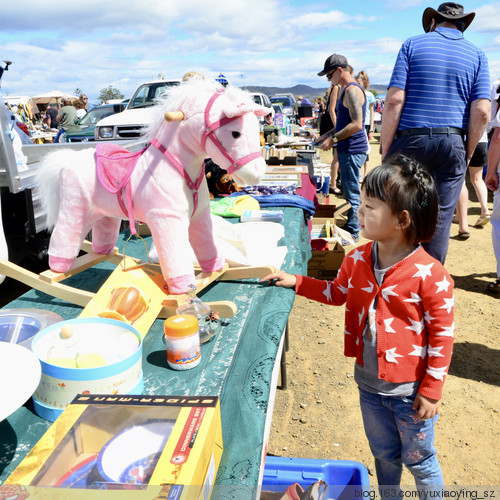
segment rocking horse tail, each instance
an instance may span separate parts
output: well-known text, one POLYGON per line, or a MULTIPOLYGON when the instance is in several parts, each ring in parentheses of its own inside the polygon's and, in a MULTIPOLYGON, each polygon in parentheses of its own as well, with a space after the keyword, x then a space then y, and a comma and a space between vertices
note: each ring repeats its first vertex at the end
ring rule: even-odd
POLYGON ((41 165, 37 171, 35 179, 36 186, 36 190, 39 196, 42 208, 47 215, 47 227, 50 232, 55 225, 59 213, 60 195, 60 174, 64 165, 64 161, 57 161, 62 159, 58 153, 53 153, 48 155, 42 160, 41 165))

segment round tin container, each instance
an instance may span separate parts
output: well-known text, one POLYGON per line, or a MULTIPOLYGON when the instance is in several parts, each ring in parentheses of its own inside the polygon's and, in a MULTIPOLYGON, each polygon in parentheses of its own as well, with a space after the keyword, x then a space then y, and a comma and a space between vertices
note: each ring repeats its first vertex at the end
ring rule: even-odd
POLYGON ((78 394, 141 394, 143 389, 142 354, 142 336, 135 327, 121 321, 105 318, 78 318, 51 325, 38 333, 33 339, 31 348, 40 361, 42 369, 41 380, 33 395, 35 412, 43 418, 54 421, 74 398, 78 394), (109 351, 112 361, 102 366, 87 368, 78 368, 59 366, 48 362, 50 351, 55 346, 59 351, 65 348, 72 349, 72 339, 61 340, 61 329, 69 326, 74 332, 74 341, 81 337, 88 346, 94 345, 109 351))

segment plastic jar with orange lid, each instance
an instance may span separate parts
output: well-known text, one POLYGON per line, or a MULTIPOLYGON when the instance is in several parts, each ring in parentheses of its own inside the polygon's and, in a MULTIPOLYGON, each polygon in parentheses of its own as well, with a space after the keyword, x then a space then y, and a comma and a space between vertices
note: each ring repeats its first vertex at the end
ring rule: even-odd
POLYGON ((194 315, 186 314, 181 315, 177 315, 167 318, 164 323, 164 330, 168 364, 172 369, 179 370, 185 370, 196 367, 200 363, 201 355, 198 320, 194 315))

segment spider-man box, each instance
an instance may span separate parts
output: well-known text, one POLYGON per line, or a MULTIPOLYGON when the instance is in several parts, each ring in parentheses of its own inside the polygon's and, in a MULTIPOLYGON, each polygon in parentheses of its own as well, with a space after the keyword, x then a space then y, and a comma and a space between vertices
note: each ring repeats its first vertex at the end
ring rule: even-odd
POLYGON ((34 499, 69 499, 74 500, 103 499, 146 499, 181 500, 196 498, 207 500, 210 496, 223 450, 219 399, 215 397, 142 396, 122 395, 78 395, 49 429, 7 480, 3 488, 21 484, 34 499))

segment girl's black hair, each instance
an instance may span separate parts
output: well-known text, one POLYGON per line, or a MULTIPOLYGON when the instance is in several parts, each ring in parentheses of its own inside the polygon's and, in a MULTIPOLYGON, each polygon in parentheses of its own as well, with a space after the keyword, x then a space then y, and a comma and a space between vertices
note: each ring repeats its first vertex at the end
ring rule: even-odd
POLYGON ((415 160, 400 154, 397 154, 389 158, 379 166, 371 170, 364 179, 362 186, 368 196, 379 199, 388 205, 393 213, 398 216, 406 209, 410 215, 410 224, 405 230, 405 236, 411 244, 423 243, 432 239, 437 224, 439 207, 439 201, 437 189, 433 179, 427 170, 415 160))

